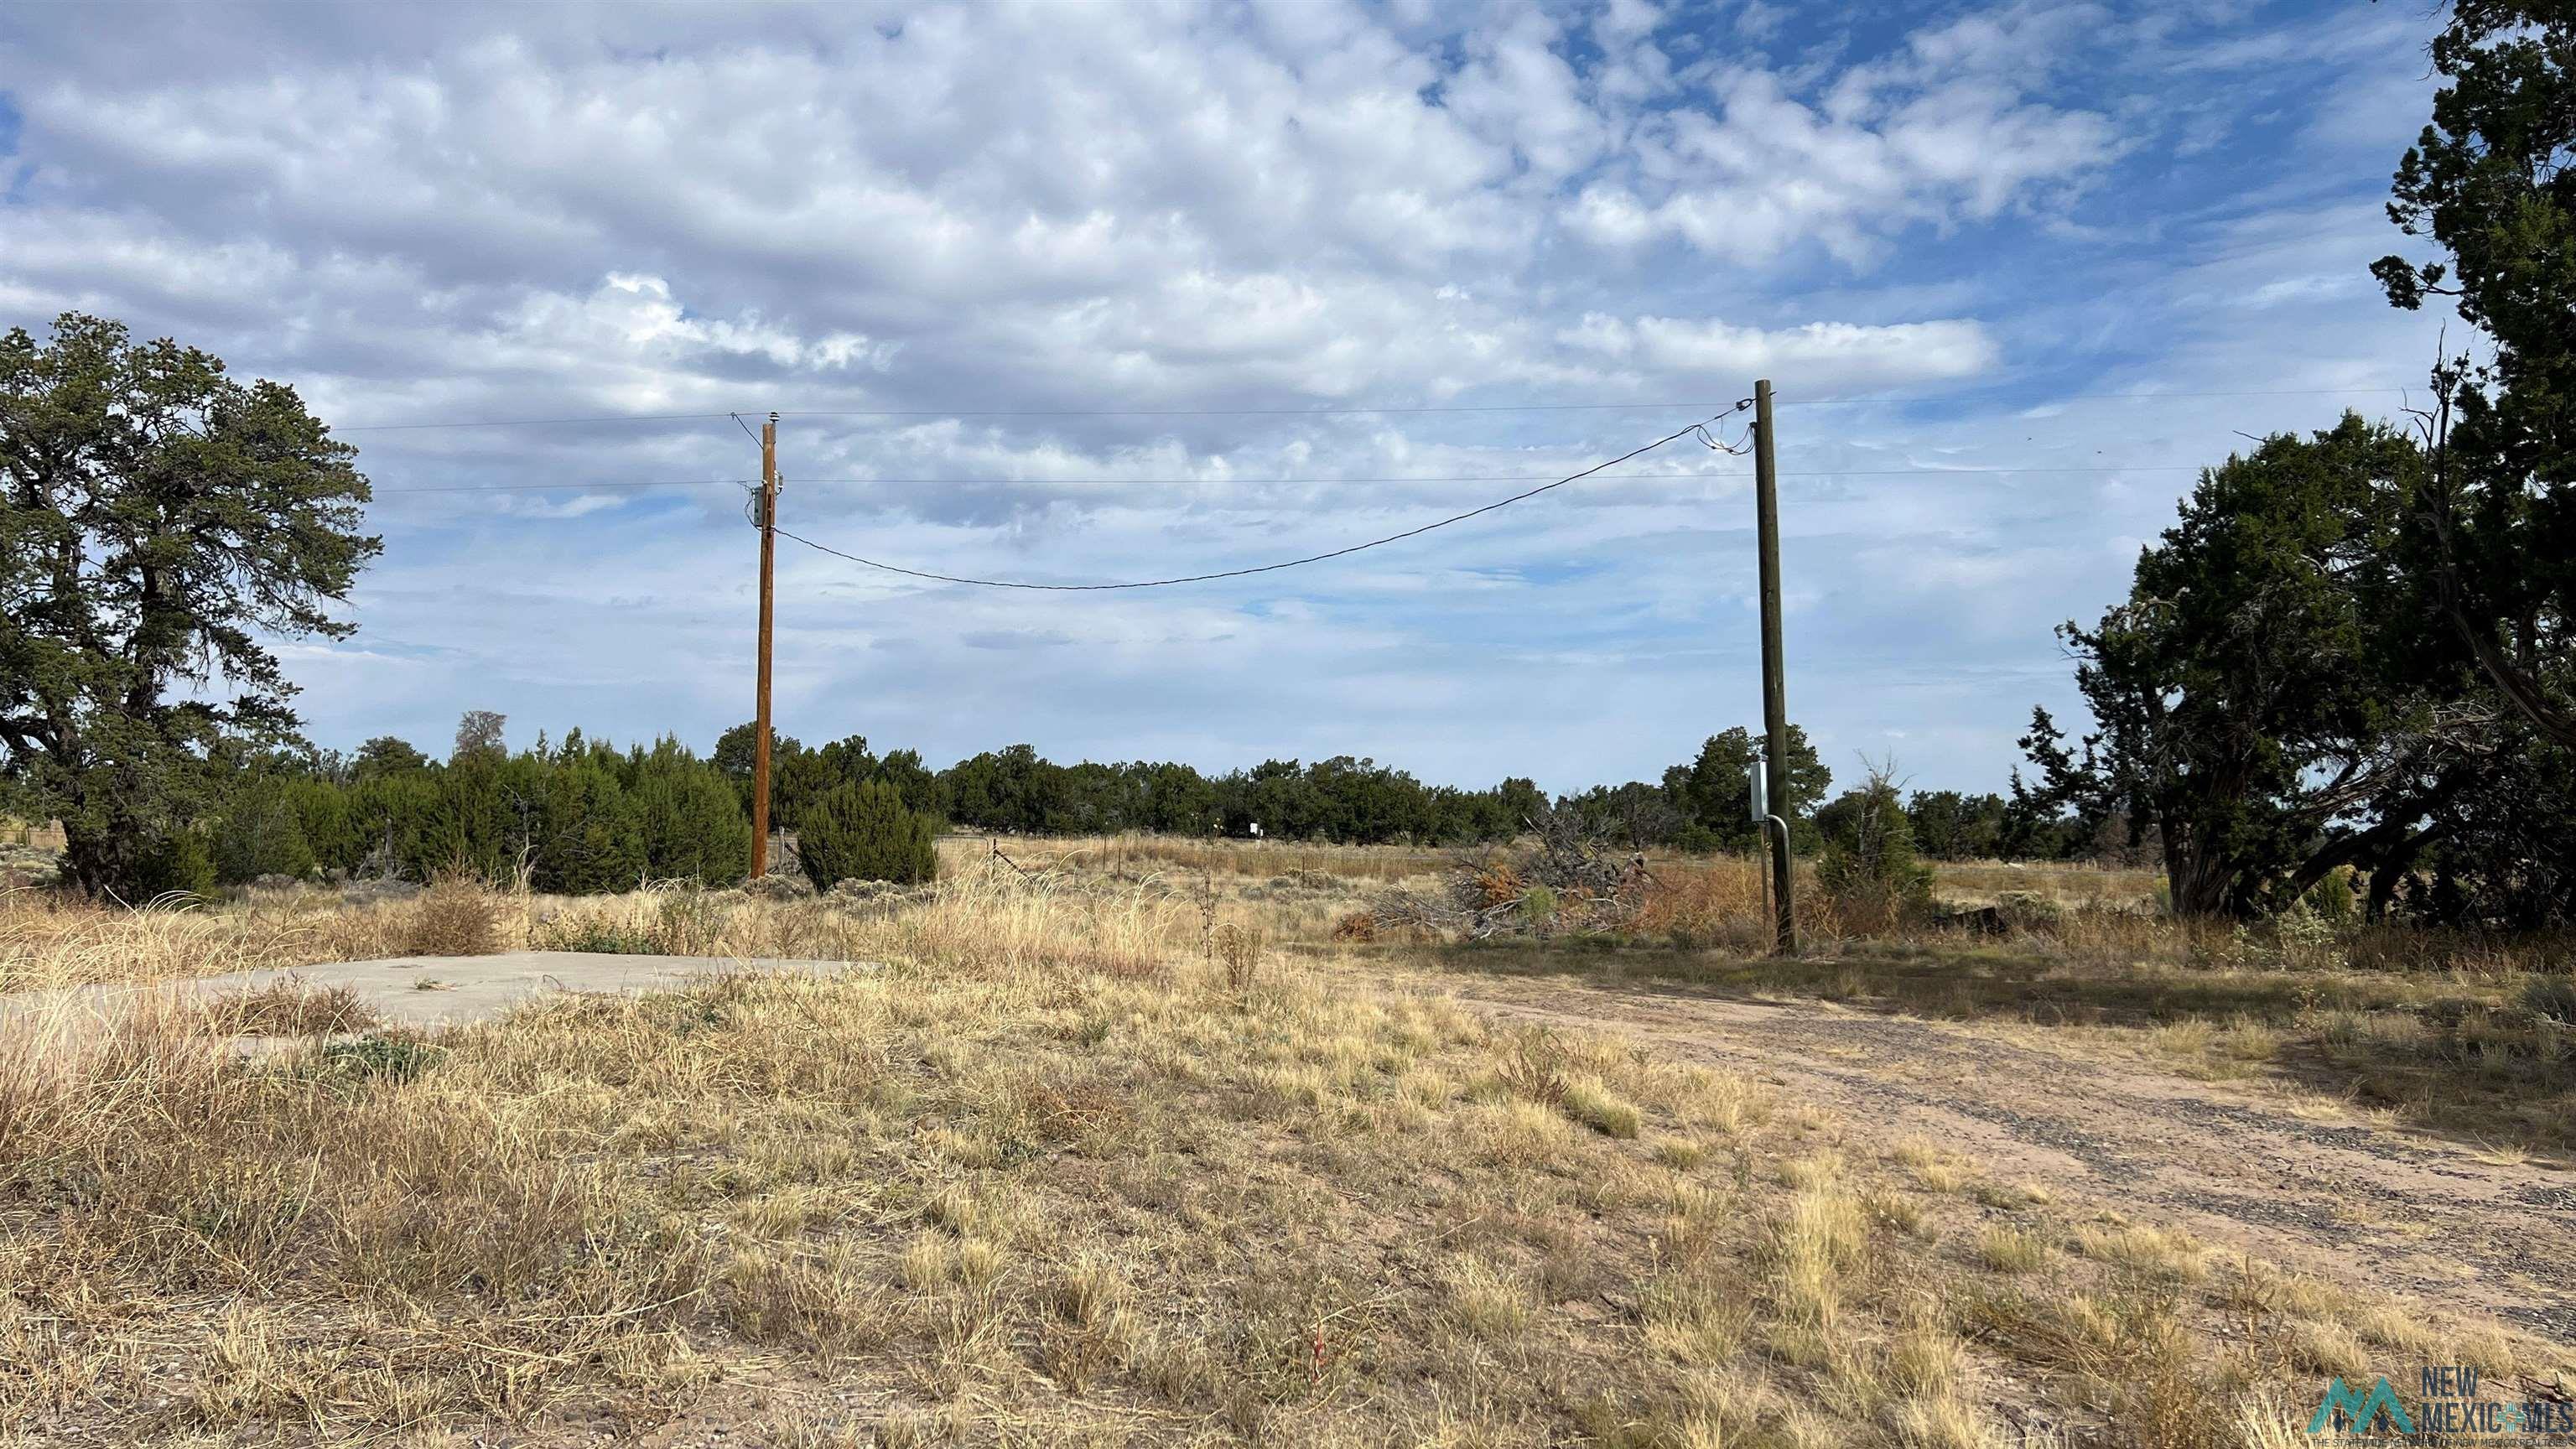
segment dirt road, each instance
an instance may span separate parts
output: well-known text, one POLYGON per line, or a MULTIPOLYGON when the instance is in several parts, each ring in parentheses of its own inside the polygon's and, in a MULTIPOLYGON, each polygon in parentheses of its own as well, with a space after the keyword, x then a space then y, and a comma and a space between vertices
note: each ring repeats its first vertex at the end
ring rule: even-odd
POLYGON ((1834 1108, 1879 1145, 1917 1134, 1977 1159, 1989 1177, 2044 1183, 2057 1198, 2186 1228, 2208 1241, 2338 1281, 2493 1314, 2557 1341, 2576 1343, 2576 1171, 2479 1160, 2471 1146, 2361 1123, 2304 1121, 2256 1093, 2165 1074, 2138 1063, 2009 1041, 1996 1031, 1804 1001, 1751 1000, 1668 985, 1448 974, 1425 982, 1497 1018, 1624 1033, 1654 1050, 1778 1083, 1789 1096, 1834 1108))

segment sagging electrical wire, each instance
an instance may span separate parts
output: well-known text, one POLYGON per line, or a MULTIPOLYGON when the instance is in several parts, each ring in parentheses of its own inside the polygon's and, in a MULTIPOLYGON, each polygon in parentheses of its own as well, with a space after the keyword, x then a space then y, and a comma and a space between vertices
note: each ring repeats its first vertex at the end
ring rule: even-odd
POLYGON ((913 569, 855 555, 778 527, 776 534, 818 551, 877 570, 928 581, 989 588, 1063 592, 1118 591, 1172 586, 1256 575, 1323 562, 1409 539, 1484 515, 1578 481, 1694 434, 1721 451, 1731 451, 1707 436, 1706 427, 1750 406, 1752 399, 1744 399, 1733 408, 1573 474, 1480 507, 1402 532, 1318 554, 1257 566, 1149 580, 1101 583, 1063 584, 964 577, 913 569))

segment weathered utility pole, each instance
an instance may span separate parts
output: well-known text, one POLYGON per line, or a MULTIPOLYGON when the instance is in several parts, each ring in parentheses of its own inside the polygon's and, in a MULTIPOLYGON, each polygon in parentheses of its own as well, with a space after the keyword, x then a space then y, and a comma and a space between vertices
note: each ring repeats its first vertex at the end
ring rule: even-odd
POLYGON ((761 432, 762 472, 758 518, 761 537, 758 622, 755 745, 753 769, 751 877, 756 880, 766 874, 770 826, 771 712, 774 587, 775 515, 778 487, 776 460, 777 413, 771 413, 761 432))
POLYGON ((1754 428, 1763 688, 1766 743, 1764 766, 1769 810, 1766 831, 1771 837, 1773 898, 1775 918, 1774 954, 1797 955, 1799 946, 1794 908, 1793 870, 1789 844, 1788 731, 1785 692, 1772 388, 1767 378, 1756 382, 1754 428))

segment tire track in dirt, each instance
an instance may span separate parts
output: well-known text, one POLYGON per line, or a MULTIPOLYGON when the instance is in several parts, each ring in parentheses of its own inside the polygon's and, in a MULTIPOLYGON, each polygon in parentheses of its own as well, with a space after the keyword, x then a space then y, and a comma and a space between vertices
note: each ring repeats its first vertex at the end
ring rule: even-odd
POLYGON ((2499 1166, 2445 1140, 2368 1126, 2315 1123, 2231 1090, 2116 1058, 2084 1058, 2005 1040, 1973 1026, 1866 1012, 1818 1002, 1730 997, 1669 985, 1444 974, 1424 983, 1496 1019, 1622 1034, 1670 1057, 1743 1072, 1841 1112, 1859 1135, 1882 1146, 1917 1134, 1974 1158, 1989 1177, 2038 1181, 2060 1199, 2158 1218, 2225 1249, 2248 1251, 2320 1277, 2499 1317, 2562 1343, 2576 1343, 2576 1172, 2531 1163, 2499 1166))

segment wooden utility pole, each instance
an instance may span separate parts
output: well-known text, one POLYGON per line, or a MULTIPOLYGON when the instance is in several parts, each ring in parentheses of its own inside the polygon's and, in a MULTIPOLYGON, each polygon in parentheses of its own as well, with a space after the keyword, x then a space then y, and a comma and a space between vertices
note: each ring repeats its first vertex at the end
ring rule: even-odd
POLYGON ((1775 917, 1774 954, 1795 955, 1799 950, 1789 836, 1790 809, 1788 785, 1789 752, 1782 631, 1782 595, 1780 577, 1772 387, 1767 379, 1755 383, 1755 460, 1764 712, 1766 734, 1765 767, 1769 816, 1765 831, 1772 836, 1772 889, 1775 917))
POLYGON ((772 413, 762 429, 762 475, 759 499, 760 559, 755 741, 752 801, 753 844, 750 875, 756 880, 767 873, 770 820, 772 651, 773 641, 775 514, 778 491, 776 460, 777 414, 772 413))

